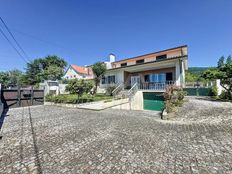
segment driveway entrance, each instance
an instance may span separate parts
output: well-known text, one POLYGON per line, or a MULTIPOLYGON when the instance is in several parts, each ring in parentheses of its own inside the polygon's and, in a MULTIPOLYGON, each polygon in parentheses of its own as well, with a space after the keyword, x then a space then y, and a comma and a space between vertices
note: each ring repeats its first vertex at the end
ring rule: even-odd
POLYGON ((144 110, 148 110, 161 111, 164 109, 164 100, 163 93, 147 92, 143 92, 144 108, 144 110))

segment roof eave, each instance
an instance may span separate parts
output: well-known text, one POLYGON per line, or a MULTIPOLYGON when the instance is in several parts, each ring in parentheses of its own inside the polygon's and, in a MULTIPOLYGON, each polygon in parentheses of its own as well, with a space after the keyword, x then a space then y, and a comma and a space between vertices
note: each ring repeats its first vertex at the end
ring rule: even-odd
POLYGON ((143 63, 139 64, 136 64, 123 67, 113 68, 107 70, 107 71, 111 71, 121 69, 125 69, 131 67, 143 65, 148 64, 162 62, 173 60, 180 59, 184 59, 182 58, 187 59, 188 59, 188 55, 183 55, 185 56, 181 56, 169 58, 161 60, 157 60, 143 63))

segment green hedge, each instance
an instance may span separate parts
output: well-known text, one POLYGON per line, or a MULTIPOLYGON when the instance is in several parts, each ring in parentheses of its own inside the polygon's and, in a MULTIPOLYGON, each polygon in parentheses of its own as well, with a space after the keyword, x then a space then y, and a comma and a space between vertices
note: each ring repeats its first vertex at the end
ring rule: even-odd
POLYGON ((46 96, 46 101, 50 102, 59 103, 65 103, 74 104, 90 102, 103 100, 107 100, 112 98, 111 96, 107 96, 103 94, 97 94, 93 96, 86 94, 85 94, 78 99, 78 96, 74 94, 61 94, 56 96, 52 96, 50 95, 46 96))

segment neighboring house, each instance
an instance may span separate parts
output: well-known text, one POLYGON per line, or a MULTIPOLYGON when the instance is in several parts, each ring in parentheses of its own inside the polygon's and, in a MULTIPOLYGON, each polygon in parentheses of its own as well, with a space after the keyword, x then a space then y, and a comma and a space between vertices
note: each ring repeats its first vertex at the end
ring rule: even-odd
POLYGON ((64 94, 68 92, 65 92, 65 86, 68 84, 59 84, 59 82, 58 81, 46 80, 45 81, 39 84, 39 88, 42 89, 44 89, 44 93, 45 97, 47 95, 53 95, 64 94))
POLYGON ((94 77, 93 72, 91 68, 86 66, 87 67, 83 67, 75 65, 70 65, 68 69, 66 71, 64 76, 62 77, 65 79, 93 79, 94 77))
POLYGON ((144 90, 164 90, 167 85, 175 84, 175 85, 185 87, 185 72, 188 68, 188 50, 187 45, 183 45, 185 46, 181 46, 164 50, 151 53, 130 58, 122 59, 124 60, 115 61, 115 56, 112 54, 110 54, 110 64, 108 61, 107 67, 107 71, 102 79, 101 78, 100 88, 105 88, 111 85, 118 85, 122 83, 124 84, 125 88, 129 89, 136 83, 139 89, 144 90))

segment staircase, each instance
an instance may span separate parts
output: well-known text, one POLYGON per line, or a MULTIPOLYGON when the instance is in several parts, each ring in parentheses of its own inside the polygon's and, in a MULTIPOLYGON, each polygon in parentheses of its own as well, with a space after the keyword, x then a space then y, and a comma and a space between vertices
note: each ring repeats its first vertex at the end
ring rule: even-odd
POLYGON ((112 93, 115 100, 116 99, 122 99, 129 98, 129 100, 131 100, 133 96, 137 91, 138 90, 138 86, 136 82, 129 90, 128 90, 124 88, 125 84, 124 83, 120 83, 115 89, 115 91, 114 89, 112 93))
POLYGON ((128 94, 129 90, 124 90, 126 89, 122 90, 114 97, 117 98, 128 98, 129 96, 128 97, 129 93, 128 94))

